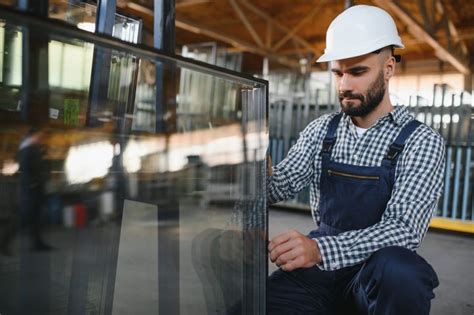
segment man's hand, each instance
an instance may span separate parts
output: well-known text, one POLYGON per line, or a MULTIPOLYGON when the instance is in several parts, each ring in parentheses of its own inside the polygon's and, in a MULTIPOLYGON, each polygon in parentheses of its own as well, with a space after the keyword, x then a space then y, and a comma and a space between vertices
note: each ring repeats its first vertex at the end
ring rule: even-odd
POLYGON ((319 248, 316 241, 313 240, 295 230, 291 230, 274 237, 270 242, 268 248, 271 261, 286 271, 292 271, 299 268, 309 268, 321 262, 321 257, 319 248))

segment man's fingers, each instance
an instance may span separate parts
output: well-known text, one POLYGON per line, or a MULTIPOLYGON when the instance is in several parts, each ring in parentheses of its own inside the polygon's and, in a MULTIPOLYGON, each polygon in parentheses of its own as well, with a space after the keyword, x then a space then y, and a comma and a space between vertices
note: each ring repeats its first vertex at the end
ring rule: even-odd
POLYGON ((320 261, 319 250, 314 240, 312 240, 297 236, 286 243, 279 246, 271 253, 271 258, 277 266, 282 267, 283 270, 290 271, 299 268, 308 268, 313 266, 320 261))
POLYGON ((304 247, 299 245, 298 240, 293 240, 293 243, 295 243, 290 250, 285 253, 281 255, 277 258, 275 263, 279 266, 285 265, 287 262, 291 261, 296 260, 300 261, 302 258, 302 263, 304 264, 307 260, 307 258, 304 247))
POLYGON ((291 239, 286 242, 275 247, 274 247, 272 251, 270 251, 270 258, 272 262, 275 262, 279 257, 281 255, 289 251, 296 246, 295 241, 292 239, 291 239))
POLYGON ((304 260, 303 256, 299 256, 294 259, 295 260, 290 260, 286 263, 282 265, 281 266, 281 267, 284 271, 289 272, 299 268, 302 268, 304 264, 304 260))
POLYGON ((295 259, 299 256, 301 251, 297 248, 292 248, 291 250, 286 252, 286 253, 280 255, 276 260, 276 265, 279 266, 285 265, 287 263, 295 259))
POLYGON ((279 235, 275 237, 271 240, 269 244, 268 249, 270 252, 276 247, 281 244, 286 242, 292 237, 286 232, 284 233, 279 235))
POLYGON ((294 237, 301 233, 294 230, 290 230, 290 231, 285 232, 273 238, 270 242, 268 248, 269 251, 271 251, 277 246, 288 241, 289 240, 293 237, 294 237))

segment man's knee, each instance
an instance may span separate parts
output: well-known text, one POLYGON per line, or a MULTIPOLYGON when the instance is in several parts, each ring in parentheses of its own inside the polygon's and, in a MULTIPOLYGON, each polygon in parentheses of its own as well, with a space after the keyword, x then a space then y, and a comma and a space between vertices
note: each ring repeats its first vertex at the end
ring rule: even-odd
POLYGON ((371 288, 376 288, 378 290, 389 292, 396 292, 398 297, 405 300, 407 299, 434 298, 432 291, 438 284, 438 280, 436 274, 430 265, 421 257, 414 252, 405 248, 394 246, 381 249, 372 255, 361 271, 360 279, 362 287, 371 288))
POLYGON ((299 269, 292 272, 286 272, 279 269, 270 275, 267 282, 267 314, 313 314, 317 312, 320 314, 332 314, 332 311, 334 295, 332 291, 332 285, 328 285, 330 277, 326 273, 310 268, 306 269, 299 269))

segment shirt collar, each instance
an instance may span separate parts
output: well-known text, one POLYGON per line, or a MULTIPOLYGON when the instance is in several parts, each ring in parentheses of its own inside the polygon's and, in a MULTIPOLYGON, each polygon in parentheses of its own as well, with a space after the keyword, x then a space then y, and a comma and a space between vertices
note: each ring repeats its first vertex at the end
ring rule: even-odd
MULTIPOLYGON (((385 121, 386 119, 390 119, 395 125, 399 125, 403 124, 406 120, 410 119, 411 116, 409 112, 405 106, 394 106, 394 109, 386 115, 385 115, 378 120, 375 125, 382 121, 385 121)), ((353 125, 352 119, 347 115, 344 112, 343 116, 345 120, 349 125, 353 125)))
POLYGON ((401 124, 408 119, 410 115, 406 107, 402 106, 394 106, 394 109, 388 114, 396 125, 400 125, 401 124))

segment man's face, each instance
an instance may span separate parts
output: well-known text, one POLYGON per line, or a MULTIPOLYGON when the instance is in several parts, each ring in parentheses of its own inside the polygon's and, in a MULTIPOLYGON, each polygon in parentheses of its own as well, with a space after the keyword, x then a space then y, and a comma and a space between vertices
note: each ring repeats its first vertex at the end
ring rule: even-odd
POLYGON ((331 70, 335 76, 337 90, 341 107, 343 112, 350 116, 365 116, 372 112, 382 101, 384 97, 386 89, 386 83, 383 70, 383 57, 376 54, 368 54, 363 56, 336 61, 331 62, 331 70))

